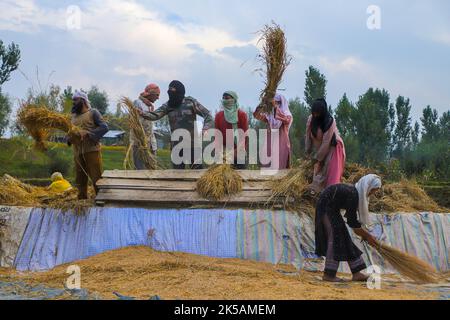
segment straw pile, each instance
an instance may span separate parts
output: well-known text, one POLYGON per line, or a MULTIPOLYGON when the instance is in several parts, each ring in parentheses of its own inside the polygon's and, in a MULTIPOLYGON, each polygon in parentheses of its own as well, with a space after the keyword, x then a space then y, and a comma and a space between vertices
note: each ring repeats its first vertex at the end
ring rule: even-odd
POLYGON ((284 73, 291 61, 291 57, 287 53, 286 49, 287 45, 287 41, 284 32, 279 25, 272 22, 272 25, 265 25, 263 29, 260 32, 261 36, 258 42, 263 42, 262 52, 259 57, 263 64, 266 77, 265 82, 265 86, 260 95, 261 105, 264 112, 270 113, 272 109, 272 101, 276 94, 277 89, 282 79, 284 73))
POLYGON ((242 177, 232 168, 230 164, 216 164, 209 168, 203 176, 198 179, 196 186, 197 191, 204 199, 220 200, 227 196, 231 196, 241 192, 243 187, 242 177))
POLYGON ((389 246, 381 242, 377 242, 377 245, 373 247, 378 251, 380 255, 390 263, 400 274, 413 280, 419 283, 434 283, 438 282, 440 277, 436 270, 431 266, 427 263, 420 259, 416 257, 403 252, 399 250, 389 246))
MULTIPOLYGON (((151 153, 149 140, 144 130, 140 121, 141 117, 138 110, 130 99, 126 97, 122 97, 120 101, 122 108, 128 113, 129 117, 129 126, 133 133, 135 146, 138 150, 138 155, 144 164, 147 170, 153 170, 157 169, 157 160, 155 156, 151 153)), ((128 148, 126 156, 124 162, 124 167, 125 169, 129 168, 136 169, 133 163, 132 158, 132 152, 133 146, 131 143, 128 148)))
POLYGON ((290 170, 287 175, 280 179, 272 180, 271 183, 271 188, 272 194, 267 203, 273 203, 283 198, 284 206, 289 209, 300 209, 310 214, 314 213, 314 205, 315 207, 314 199, 310 197, 307 191, 310 178, 310 174, 312 171, 312 164, 308 161, 302 161, 290 170))
POLYGON ((53 130, 59 130, 67 133, 70 137, 73 143, 79 143, 80 139, 79 132, 79 128, 72 125, 70 120, 69 115, 65 115, 52 111, 47 108, 42 106, 30 105, 24 104, 18 112, 18 121, 26 130, 35 141, 35 145, 38 150, 45 151, 47 148, 45 141, 47 141, 53 130))
MULTIPOLYGON (((38 207, 60 209, 63 211, 72 211, 79 214, 84 212, 88 208, 92 207, 95 203, 91 200, 77 200, 78 191, 75 189, 70 190, 63 193, 56 193, 46 190, 46 188, 33 186, 24 183, 6 174, 0 178, 0 205, 34 207, 38 207)), ((91 187, 89 190, 90 198, 93 198, 94 191, 91 187)))

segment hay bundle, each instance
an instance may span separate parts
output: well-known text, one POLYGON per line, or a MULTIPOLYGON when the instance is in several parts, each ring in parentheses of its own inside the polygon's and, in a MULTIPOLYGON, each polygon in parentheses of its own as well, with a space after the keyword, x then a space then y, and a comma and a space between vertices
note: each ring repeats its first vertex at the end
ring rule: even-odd
POLYGON ((342 181, 343 181, 343 183, 355 184, 364 176, 370 174, 376 174, 381 177, 383 178, 383 176, 376 170, 362 166, 358 164, 354 163, 346 163, 342 181))
POLYGON ((45 107, 33 105, 23 105, 18 113, 18 119, 20 124, 24 126, 26 130, 35 141, 35 145, 37 149, 44 151, 47 149, 45 141, 47 141, 49 136, 53 130, 59 130, 67 133, 70 137, 73 143, 79 143, 80 139, 79 132, 79 128, 72 125, 69 116, 52 111, 45 107))
POLYGON ((276 94, 277 89, 282 80, 283 74, 291 61, 291 57, 287 53, 286 46, 287 48, 287 41, 284 32, 281 27, 273 22, 272 25, 265 25, 261 32, 260 30, 261 36, 258 42, 263 42, 262 52, 259 57, 264 66, 264 70, 260 70, 265 72, 266 77, 265 82, 265 86, 260 95, 261 106, 262 106, 264 112, 270 113, 272 109, 272 101, 276 94))
MULTIPOLYGON (((157 160, 155 156, 151 153, 150 146, 150 142, 144 130, 140 121, 140 114, 138 110, 130 99, 126 97, 122 97, 120 102, 123 109, 128 113, 129 117, 129 126, 133 133, 134 137, 134 145, 138 150, 138 156, 143 162, 147 170, 152 170, 157 169, 157 160)), ((124 162, 124 168, 135 168, 131 159, 132 157, 132 151, 133 145, 129 145, 124 162)))
POLYGON ((374 247, 382 257, 390 263, 400 274, 413 280, 419 283, 436 283, 440 279, 439 275, 435 269, 427 263, 420 259, 416 257, 403 252, 399 250, 389 246, 381 242, 377 242, 377 245, 374 247))
POLYGON ((402 179, 401 181, 393 183, 389 183, 383 186, 383 191, 381 195, 372 199, 369 205, 371 211, 379 212, 383 211, 390 212, 418 212, 422 211, 441 212, 446 212, 446 209, 439 206, 417 183, 415 180, 402 179))
POLYGON ((312 171, 312 163, 308 161, 301 162, 295 167, 289 170, 288 174, 282 178, 271 181, 271 188, 272 194, 267 203, 273 202, 272 203, 279 199, 284 199, 285 208, 300 209, 310 214, 314 212, 314 200, 308 196, 307 191, 309 185, 310 175, 312 171))
POLYGON ((207 199, 216 200, 222 199, 226 196, 230 196, 238 193, 242 191, 243 185, 242 177, 232 168, 230 164, 216 164, 208 169, 204 175, 197 181, 196 188, 197 192, 203 197, 207 199))

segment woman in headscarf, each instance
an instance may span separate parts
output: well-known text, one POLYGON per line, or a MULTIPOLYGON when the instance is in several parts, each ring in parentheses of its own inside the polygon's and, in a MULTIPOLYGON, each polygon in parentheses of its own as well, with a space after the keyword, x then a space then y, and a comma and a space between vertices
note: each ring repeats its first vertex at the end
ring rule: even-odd
MULTIPOLYGON (((222 141, 215 141, 223 144, 224 151, 227 145, 227 139, 233 136, 234 142, 234 159, 233 166, 237 169, 246 169, 245 154, 242 155, 243 157, 242 161, 238 161, 238 147, 238 143, 243 143, 243 151, 247 151, 247 140, 245 136, 249 126, 247 114, 239 108, 239 99, 237 93, 233 91, 226 91, 223 95, 221 103, 222 105, 222 110, 217 113, 215 117, 215 128, 221 131, 222 135, 222 141), (232 130, 232 135, 227 135, 227 130, 232 130)), ((239 160, 241 160, 240 156, 239 160)))
POLYGON ((311 157, 314 162, 314 167, 313 182, 310 186, 311 190, 316 193, 321 192, 326 187, 335 184, 340 183, 344 171, 346 154, 344 144, 337 128, 336 123, 332 116, 330 115, 326 101, 323 99, 316 99, 313 103, 311 111, 312 113, 309 117, 307 123, 305 143, 306 154, 311 157))
POLYGON ((270 165, 271 169, 285 169, 290 168, 290 154, 291 148, 289 136, 289 130, 293 120, 292 114, 289 109, 289 104, 286 98, 282 94, 277 94, 273 101, 273 111, 269 114, 262 111, 261 105, 257 107, 253 115, 257 119, 266 123, 267 123, 268 131, 266 147, 266 153, 269 157, 273 157, 272 154, 273 147, 271 137, 272 130, 278 130, 279 137, 278 142, 279 144, 278 167, 276 168, 270 165))
POLYGON ((382 184, 379 176, 372 174, 362 177, 355 186, 346 184, 338 184, 332 185, 323 190, 319 198, 316 206, 315 225, 315 234, 316 254, 319 256, 326 256, 323 281, 339 282, 344 280, 336 277, 340 261, 347 261, 353 275, 351 281, 366 281, 369 277, 360 272, 367 267, 361 256, 362 252, 358 248, 353 242, 348 231, 340 211, 345 209, 345 214, 347 225, 359 236, 370 244, 375 246, 376 240, 362 225, 368 226, 370 222, 368 204, 370 196, 381 188, 382 184))

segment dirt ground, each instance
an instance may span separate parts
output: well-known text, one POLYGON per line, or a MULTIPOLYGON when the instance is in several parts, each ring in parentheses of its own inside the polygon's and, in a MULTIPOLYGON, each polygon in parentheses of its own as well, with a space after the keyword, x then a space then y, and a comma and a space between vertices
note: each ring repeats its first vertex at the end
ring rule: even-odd
MULTIPOLYGON (((321 273, 303 271, 298 274, 292 266, 270 264, 238 259, 220 259, 182 253, 157 252, 147 247, 130 247, 108 252, 70 264, 79 266, 81 270, 81 287, 103 299, 117 299, 113 292, 140 299, 147 299, 152 296, 157 295, 163 299, 223 299, 227 300, 264 299, 288 300, 319 299, 365 299, 369 300, 400 299, 439 299, 438 293, 428 292, 422 287, 406 283, 394 278, 383 279, 381 290, 368 290, 365 284, 348 282, 341 284, 326 283, 321 281, 321 273)), ((41 284, 54 288, 63 288, 68 275, 66 272, 68 265, 64 265, 47 272, 35 273, 28 272, 22 273, 9 269, 0 269, 0 281, 21 281, 31 284, 41 284)))

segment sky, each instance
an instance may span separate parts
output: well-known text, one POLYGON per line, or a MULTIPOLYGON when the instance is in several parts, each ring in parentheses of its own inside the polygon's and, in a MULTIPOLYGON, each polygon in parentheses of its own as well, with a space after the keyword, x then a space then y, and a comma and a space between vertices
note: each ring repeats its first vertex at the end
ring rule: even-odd
POLYGON ((186 87, 187 95, 191 95, 212 111, 218 110, 223 91, 234 90, 239 94, 241 106, 254 108, 257 104, 260 91, 263 87, 263 78, 255 70, 261 67, 257 59, 259 48, 257 31, 273 20, 284 29, 288 40, 288 51, 293 59, 286 72, 280 88, 287 98, 303 97, 306 70, 310 64, 316 67, 327 77, 327 102, 335 107, 344 93, 354 102, 370 87, 389 90, 392 102, 399 94, 411 99, 413 121, 419 120, 423 108, 430 105, 441 114, 450 109, 450 1, 444 0, 332 0, 313 1, 299 0, 279 0, 275 1, 247 0, 208 1, 202 0, 142 1, 120 0, 51 1, 17 0, 0 0, 0 39, 7 44, 13 41, 20 46, 22 59, 19 68, 2 88, 16 103, 25 97, 28 89, 45 90, 52 83, 65 87, 89 89, 93 84, 108 93, 111 111, 115 111, 117 101, 122 96, 137 97, 148 83, 154 82, 160 85, 162 93, 157 105, 167 101, 167 84, 174 79, 182 81, 186 87), (372 11, 375 5, 378 11, 372 11))

